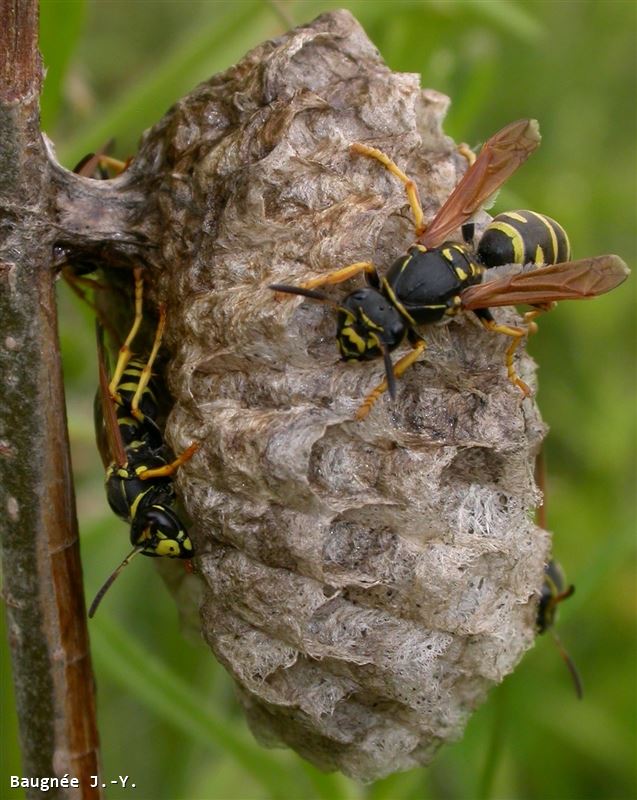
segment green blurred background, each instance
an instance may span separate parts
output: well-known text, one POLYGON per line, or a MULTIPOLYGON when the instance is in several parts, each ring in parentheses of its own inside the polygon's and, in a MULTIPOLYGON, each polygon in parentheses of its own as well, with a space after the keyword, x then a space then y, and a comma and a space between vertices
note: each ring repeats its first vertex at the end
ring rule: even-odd
MULTIPOLYGON (((130 775, 137 789, 109 789, 109 798, 243 800, 248 798, 408 800, 637 798, 635 754, 637 696, 635 544, 635 346, 634 275, 628 285, 593 302, 564 304, 543 320, 530 348, 540 364, 540 405, 551 430, 546 449, 549 471, 548 526, 556 532, 554 551, 578 591, 560 611, 559 633, 584 677, 585 700, 577 701, 566 670, 550 638, 545 636, 473 717, 461 742, 442 750, 433 765, 362 787, 338 775, 322 775, 290 752, 261 750, 248 733, 227 675, 201 645, 183 640, 173 605, 154 570, 139 561, 126 570, 90 627, 98 689, 105 776, 130 775)), ((114 135, 121 158, 134 153, 141 132, 160 118, 170 104, 200 81, 236 62, 251 47, 327 10, 343 6, 354 12, 392 69, 422 73, 422 83, 452 97, 446 132, 474 146, 511 120, 530 115, 541 120, 543 147, 498 196, 497 210, 528 206, 555 216, 569 232, 576 257, 616 251, 634 268, 636 263, 637 5, 631 2, 509 2, 505 0, 393 2, 156 2, 43 2, 41 11, 41 45, 48 70, 43 100, 43 128, 54 141, 60 160, 69 167, 114 135)), ((60 286, 61 331, 87 593, 90 597, 126 549, 126 528, 107 511, 92 426, 92 395, 96 384, 91 314, 60 286)), ((21 797, 20 791, 9 793, 7 775, 20 773, 8 656, 2 649, 2 768, 0 796, 21 797)))

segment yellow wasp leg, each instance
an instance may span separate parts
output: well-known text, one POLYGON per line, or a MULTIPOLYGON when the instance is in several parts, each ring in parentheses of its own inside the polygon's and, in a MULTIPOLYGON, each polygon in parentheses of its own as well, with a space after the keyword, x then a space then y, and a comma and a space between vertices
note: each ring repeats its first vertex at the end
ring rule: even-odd
MULTIPOLYGON (((413 346, 413 350, 401 358, 393 367, 393 372, 396 378, 400 378, 411 365, 416 362, 425 349, 426 345, 425 341, 421 339, 413 346)), ((358 421, 364 420, 377 400, 388 388, 387 380, 385 379, 369 393, 357 411, 355 416, 358 421)))
POLYGON ((168 477, 174 473, 179 467, 185 463, 192 457, 199 447, 199 442, 193 442, 189 447, 184 450, 181 454, 170 463, 158 468, 149 469, 139 473, 137 477, 142 480, 154 479, 160 477, 168 477))
POLYGON ((359 143, 353 143, 350 147, 352 152, 367 156, 375 159, 385 166, 388 171, 396 177, 403 183, 412 212, 417 236, 423 235, 426 227, 423 222, 424 216, 416 185, 386 154, 376 148, 359 143))
MULTIPOLYGON (((300 284, 301 288, 312 290, 324 286, 337 284, 345 281, 363 272, 367 274, 377 276, 376 267, 370 262, 356 262, 342 268, 321 275, 300 284)), ((279 300, 290 295, 286 292, 280 292, 275 292, 275 297, 279 300)))
POLYGON ((112 378, 109 385, 109 393, 111 397, 115 402, 120 403, 121 399, 117 391, 117 388, 121 380, 123 374, 132 356, 132 352, 130 347, 142 323, 142 306, 143 288, 142 269, 138 267, 134 269, 135 292, 135 314, 133 324, 127 337, 124 343, 120 348, 118 359, 112 378))
POLYGON ((115 174, 119 175, 126 170, 130 161, 122 161, 106 155, 100 155, 98 158, 99 165, 103 167, 112 169, 115 174))
MULTIPOLYGON (((539 304, 535 305, 532 311, 526 312, 523 316, 525 322, 529 323, 541 314, 551 311, 557 306, 557 302, 554 301, 543 304, 539 304)), ((532 322, 532 333, 536 333, 537 326, 532 322)))
POLYGON ((141 421, 143 419, 143 415, 139 408, 139 401, 152 376, 152 367, 158 353, 161 343, 165 326, 166 315, 165 306, 161 305, 159 308, 159 319, 152 349, 147 361, 140 374, 137 387, 131 402, 131 413, 134 418, 141 421))
POLYGON ((376 270, 374 266, 371 262, 357 262, 301 283, 301 287, 308 289, 313 289, 328 285, 334 285, 345 281, 363 272, 370 274, 376 274, 376 270))
POLYGON ((468 166, 471 167, 475 163, 477 156, 469 146, 465 143, 461 143, 461 144, 457 146, 457 152, 465 158, 468 163, 468 166))
POLYGON ((531 390, 527 384, 518 377, 513 364, 514 354, 521 341, 524 337, 537 331, 537 325, 531 321, 541 310, 528 312, 524 317, 528 327, 517 327, 496 323, 495 321, 482 319, 481 321, 485 328, 490 331, 503 334, 512 337, 512 341, 505 353, 505 363, 509 380, 520 389, 524 396, 528 397, 532 394, 531 390))
POLYGON ((526 335, 535 334, 538 329, 537 325, 533 320, 538 316, 553 309, 557 305, 556 301, 539 305, 531 311, 525 313, 523 317, 526 328, 520 328, 503 325, 483 320, 485 327, 492 331, 515 337, 506 352, 505 361, 509 380, 521 390, 524 396, 530 396, 532 393, 528 385, 517 376, 513 364, 514 354, 522 339, 526 335))

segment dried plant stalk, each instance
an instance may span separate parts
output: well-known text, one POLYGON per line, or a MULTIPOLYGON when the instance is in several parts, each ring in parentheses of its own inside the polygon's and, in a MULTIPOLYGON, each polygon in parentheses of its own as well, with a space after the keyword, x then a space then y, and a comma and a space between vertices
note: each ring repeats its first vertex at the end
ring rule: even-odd
MULTIPOLYGON (((95 714, 95 697, 85 616, 79 544, 72 481, 54 293, 52 195, 50 172, 39 129, 39 97, 44 73, 38 48, 38 3, 34 0, 1 0, 0 5, 0 398, 0 556, 3 579, 2 588, 12 666, 22 763, 21 794, 30 799, 44 794, 56 800, 94 800, 102 796, 101 788, 91 785, 91 777, 100 773, 99 745, 95 714)), ((3 775, 3 786, 10 787, 9 775, 3 775)))

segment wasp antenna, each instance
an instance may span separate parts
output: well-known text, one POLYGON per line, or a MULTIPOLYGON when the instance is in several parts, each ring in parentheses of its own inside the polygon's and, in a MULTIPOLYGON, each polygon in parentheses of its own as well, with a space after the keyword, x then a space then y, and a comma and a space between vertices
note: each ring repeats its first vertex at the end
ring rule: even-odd
POLYGON ((577 698, 581 700, 583 697, 583 683, 578 670, 570 656, 562 644, 556 633, 552 629, 551 634, 560 654, 568 669, 572 679, 577 698))
POLYGON ((279 284, 272 284, 267 287, 276 292, 299 295, 325 304, 329 306, 334 310, 338 312, 344 310, 343 308, 336 303, 324 293, 314 290, 295 286, 279 284))
POLYGON ((575 591, 575 586, 571 584, 567 589, 555 596, 553 601, 555 605, 567 599, 573 595, 575 591))
POLYGON ((298 286, 279 284, 272 284, 267 287, 274 291, 279 292, 298 295, 306 297, 322 302, 331 303, 331 300, 324 293, 298 286))
POLYGON ((104 596, 122 570, 132 559, 136 555, 141 552, 143 548, 139 547, 135 547, 111 574, 99 590, 90 606, 88 613, 88 618, 93 618, 94 615, 104 596))
POLYGON ((396 396, 396 380, 389 350, 386 344, 382 343, 381 346, 385 368, 388 392, 392 401, 394 401, 396 396))

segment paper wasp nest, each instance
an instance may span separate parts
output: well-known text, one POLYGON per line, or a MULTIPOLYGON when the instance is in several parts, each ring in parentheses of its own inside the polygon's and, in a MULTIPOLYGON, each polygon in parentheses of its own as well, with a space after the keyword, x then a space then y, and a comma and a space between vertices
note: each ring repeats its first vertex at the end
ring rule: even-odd
MULTIPOLYGON (((532 464, 545 430, 535 406, 508 382, 504 365, 506 338, 486 332, 468 315, 426 332, 428 350, 399 382, 395 406, 383 397, 364 423, 353 420, 362 398, 383 377, 383 360, 351 365, 338 360, 334 312, 327 306, 295 298, 276 300, 269 282, 296 283, 355 261, 372 260, 383 270, 412 243, 414 234, 403 188, 378 162, 349 153, 352 141, 371 143, 389 153, 416 181, 429 220, 465 171, 467 163, 440 129, 449 100, 435 91, 421 90, 418 75, 391 73, 352 16, 338 11, 256 49, 235 67, 199 86, 146 135, 131 174, 148 169, 160 176, 155 195, 162 233, 149 279, 168 304, 169 383, 176 400, 167 431, 176 451, 197 438, 202 448, 179 473, 178 486, 190 517, 204 589, 202 620, 204 638, 234 678, 255 735, 266 744, 285 743, 316 764, 365 781, 430 761, 440 744, 460 737, 469 714, 517 663, 531 643, 549 537, 530 521, 537 499, 532 464)), ((533 385, 533 363, 523 355, 517 369, 533 385)), ((359 279, 328 290, 336 299, 363 281, 359 279)))

